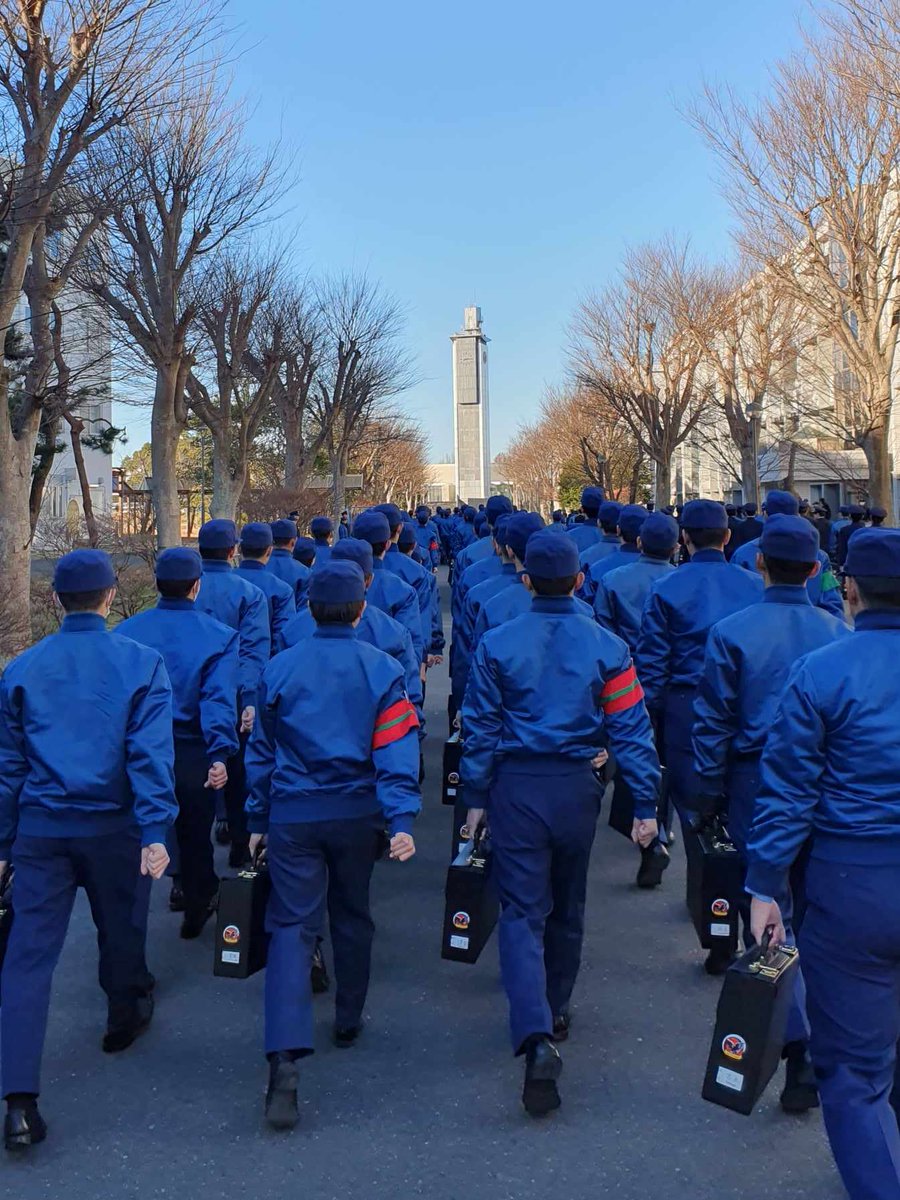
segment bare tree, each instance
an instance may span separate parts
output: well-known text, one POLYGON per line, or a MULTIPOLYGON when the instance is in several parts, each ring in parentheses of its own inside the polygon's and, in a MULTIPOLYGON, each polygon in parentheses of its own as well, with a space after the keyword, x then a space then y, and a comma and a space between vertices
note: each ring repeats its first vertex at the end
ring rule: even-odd
POLYGON ((415 503, 424 500, 428 486, 428 440, 419 426, 399 416, 393 416, 370 421, 351 453, 350 467, 362 473, 361 499, 372 503, 402 501, 401 507, 410 508, 415 503))
POLYGON ((563 390, 550 388, 541 403, 540 436, 558 462, 558 472, 578 464, 584 482, 599 484, 611 496, 626 496, 630 501, 636 498, 646 460, 628 427, 601 397, 582 388, 563 390))

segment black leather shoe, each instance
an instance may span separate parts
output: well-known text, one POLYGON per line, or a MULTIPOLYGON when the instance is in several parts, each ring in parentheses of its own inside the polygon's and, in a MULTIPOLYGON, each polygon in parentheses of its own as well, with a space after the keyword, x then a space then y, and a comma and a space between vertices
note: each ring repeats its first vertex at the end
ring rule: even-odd
POLYGON ((216 900, 212 899, 203 909, 193 912, 186 911, 180 928, 180 938, 187 940, 191 940, 199 937, 206 923, 216 912, 216 900))
POLYGON ((330 980, 321 947, 317 946, 314 953, 311 966, 311 986, 313 994, 324 994, 329 990, 330 980))
POLYGON ((805 1043, 801 1042, 792 1042, 785 1046, 782 1056, 786 1061, 786 1072, 785 1085, 780 1098, 781 1107, 784 1112, 792 1114, 800 1114, 819 1107, 820 1103, 816 1081, 805 1043))
POLYGON ((265 1114, 268 1124, 274 1129, 287 1130, 295 1127, 299 1119, 297 1095, 298 1072, 296 1062, 277 1055, 270 1064, 269 1082, 265 1102, 265 1114))
POLYGON ((557 1083, 562 1071, 562 1059, 555 1045, 548 1038, 543 1038, 531 1044, 526 1053, 526 1066, 522 1102, 528 1114, 535 1117, 544 1116, 560 1107, 561 1101, 557 1087, 557 1083))
POLYGON ((169 899, 169 908, 172 913, 181 913, 185 911, 185 905, 184 894, 180 886, 177 882, 172 884, 169 899))
POLYGON ((241 868, 250 861, 251 856, 247 846, 232 844, 229 854, 229 866, 232 868, 241 868))
POLYGON ((336 1047, 341 1048, 350 1048, 356 1043, 363 1029, 362 1023, 357 1025, 348 1027, 341 1027, 335 1026, 333 1032, 333 1041, 336 1047))
POLYGON ((107 1053, 118 1053, 128 1048, 150 1025, 154 1009, 154 1002, 152 996, 145 996, 137 999, 134 1020, 129 1024, 108 1030, 103 1039, 102 1044, 103 1051, 107 1053))
POLYGON ((669 867, 670 857, 668 851, 664 845, 657 841, 651 845, 641 850, 641 861, 636 880, 637 886, 643 889, 650 889, 660 885, 664 871, 669 867))
POLYGON ((227 820, 223 819, 216 819, 214 829, 214 839, 216 843, 221 846, 229 845, 231 840, 229 826, 227 820))
POLYGON ((736 956, 726 951, 714 949, 710 950, 704 963, 704 968, 707 974, 711 976, 722 976, 736 960, 736 956))
POLYGON ((569 1013, 562 1013, 553 1018, 552 1042, 559 1043, 567 1040, 569 1035, 571 1019, 569 1013))
POLYGON ((47 1132, 47 1127, 38 1109, 36 1104, 9 1107, 4 1124, 4 1142, 6 1150, 12 1152, 24 1151, 44 1140, 47 1132))

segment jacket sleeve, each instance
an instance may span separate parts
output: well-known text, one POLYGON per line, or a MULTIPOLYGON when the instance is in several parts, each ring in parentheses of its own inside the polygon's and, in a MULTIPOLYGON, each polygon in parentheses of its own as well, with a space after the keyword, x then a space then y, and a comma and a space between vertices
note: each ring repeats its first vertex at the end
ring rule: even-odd
POLYGON ((125 757, 127 774, 134 797, 134 814, 141 831, 143 846, 165 842, 168 829, 177 818, 178 808, 174 792, 174 756, 172 690, 162 658, 158 656, 147 684, 136 693, 133 699, 126 732, 125 757))
POLYGON ((692 738, 695 770, 702 795, 721 797, 724 790, 725 774, 729 747, 739 729, 739 695, 740 681, 736 649, 727 645, 718 629, 714 626, 709 635, 703 669, 694 706, 694 720, 692 738))
POLYGON ((593 610, 596 621, 604 628, 614 633, 618 633, 614 609, 614 598, 605 585, 605 581, 601 578, 598 584, 593 600, 593 610))
POLYGON ((474 626, 477 613, 468 598, 464 605, 461 619, 455 633, 455 644, 453 660, 451 667, 451 690, 458 709, 461 706, 465 692, 474 648, 474 626))
POLYGON ((402 627, 403 643, 402 648, 396 656, 396 661, 400 663, 404 673, 406 691, 415 709, 420 725, 420 730, 424 731, 425 721, 423 708, 424 698, 419 664, 416 659, 411 637, 408 630, 402 627))
POLYGON ((644 694, 627 648, 623 644, 620 659, 606 674, 600 697, 600 704, 611 744, 615 753, 617 765, 634 796, 634 814, 637 819, 655 819, 661 781, 661 773, 650 720, 644 701, 644 694))
POLYGON ((443 653, 445 645, 445 638, 443 628, 443 619, 438 585, 436 576, 430 575, 431 607, 431 635, 430 652, 435 655, 439 655, 443 653))
POLYGON ((238 753, 240 747, 236 727, 237 701, 239 666, 239 639, 237 633, 233 633, 224 648, 208 659, 200 680, 200 718, 210 764, 217 761, 224 762, 238 753))
POLYGON ((418 597, 415 589, 409 585, 400 605, 393 613, 394 618, 407 628, 411 636, 417 660, 420 664, 424 658, 424 643, 418 597))
POLYGON ((644 691, 647 706, 652 710, 661 707, 670 675, 670 647, 666 606, 655 588, 650 591, 645 604, 635 654, 635 666, 644 691))
POLYGON ((411 832, 414 819, 421 809, 421 795, 418 781, 419 773, 419 744, 417 733, 419 723, 399 670, 379 700, 373 730, 372 751, 377 799, 387 820, 391 835, 411 832))
POLYGON ((746 890, 754 895, 776 897, 785 891, 788 870, 811 832, 814 812, 820 796, 820 782, 825 766, 825 724, 812 679, 802 658, 794 667, 767 739, 760 766, 760 781, 747 848, 748 867, 746 890))
POLYGON ((248 830, 252 833, 264 833, 268 831, 270 804, 271 778, 275 763, 275 732, 277 720, 278 695, 270 690, 265 676, 259 686, 256 719, 246 748, 245 757, 246 784, 248 796, 245 805, 248 830))
POLYGON ((273 655, 278 653, 285 648, 284 633, 290 621, 296 614, 296 604, 293 593, 289 591, 288 593, 274 594, 273 599, 272 644, 271 651, 273 655))
POLYGON ((240 684, 240 707, 257 706, 257 696, 260 680, 271 654, 271 637, 268 616, 268 604, 265 596, 258 588, 254 588, 254 596, 245 603, 241 616, 239 632, 240 684))
POLYGON ((5 678, 0 683, 0 861, 9 861, 11 849, 16 836, 18 821, 19 797, 29 771, 25 747, 25 741, 20 700, 5 678))
POLYGON ((494 661, 490 657, 487 638, 481 642, 473 657, 461 711, 464 744, 460 775, 466 790, 466 799, 471 807, 486 807, 491 783, 496 752, 501 737, 503 704, 501 688, 494 661))

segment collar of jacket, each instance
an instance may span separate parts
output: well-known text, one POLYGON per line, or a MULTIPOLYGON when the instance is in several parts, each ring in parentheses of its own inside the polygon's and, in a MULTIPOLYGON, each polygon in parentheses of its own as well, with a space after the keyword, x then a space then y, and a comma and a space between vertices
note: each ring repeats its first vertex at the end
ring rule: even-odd
POLYGON ((608 544, 613 543, 620 546, 624 544, 618 534, 604 533, 600 541, 608 544))
POLYGON ((60 630, 63 633, 101 632, 106 630, 106 618, 96 613, 74 613, 64 617, 60 630))
POLYGON ((518 574, 517 568, 515 562, 503 561, 501 567, 501 575, 507 575, 514 576, 518 574))
POLYGON ((766 588, 763 597, 763 603, 773 603, 811 605, 807 588, 805 584, 799 585, 771 585, 766 588))
POLYGON ((273 547, 272 557, 279 556, 288 558, 292 558, 292 551, 282 547, 273 547))
POLYGON ((387 553, 391 553, 395 552, 399 553, 399 548, 397 542, 390 542, 387 549, 387 553))
MULTIPOLYGON (((580 523, 585 526, 597 528, 599 524, 599 519, 596 517, 586 517, 585 521, 580 523)), ((576 529, 577 524, 572 527, 576 529)))
POLYGON ((356 637, 356 628, 350 625, 317 625, 315 630, 312 636, 316 638, 331 639, 351 639, 356 637))
POLYGON ((533 596, 531 607, 532 612, 546 613, 557 615, 577 612, 576 602, 573 596, 557 597, 549 597, 533 596))
POLYGON ((636 543, 625 542, 623 541, 620 546, 620 552, 630 554, 639 554, 640 552, 636 543))
POLYGON ((858 613, 855 619, 855 631, 868 630, 900 630, 900 611, 871 609, 858 613))
POLYGON ((690 560, 693 563, 719 563, 726 564, 726 560, 723 551, 712 549, 703 549, 695 552, 690 560))
POLYGON ((267 565, 258 560, 248 559, 242 559, 239 570, 261 571, 265 571, 267 565))
POLYGON ((641 551, 639 557, 640 561, 660 565, 671 564, 670 558, 663 559, 653 556, 641 551))
POLYGON ((186 598, 171 598, 159 597, 156 608, 163 610, 193 610, 195 607, 194 601, 186 598))
POLYGON ((224 561, 220 560, 204 560, 203 565, 204 574, 217 572, 221 573, 233 570, 232 562, 229 560, 224 561))
POLYGON ((373 569, 376 571, 384 569, 384 562, 383 558, 379 557, 373 557, 373 569))
POLYGON ((314 542, 316 546, 320 546, 331 547, 326 538, 314 538, 314 542))

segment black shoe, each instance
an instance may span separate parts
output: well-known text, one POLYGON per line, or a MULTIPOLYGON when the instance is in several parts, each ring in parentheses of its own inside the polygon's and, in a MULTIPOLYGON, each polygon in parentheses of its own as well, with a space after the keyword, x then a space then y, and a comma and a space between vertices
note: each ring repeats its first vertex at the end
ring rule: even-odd
POLYGON ((551 1040, 556 1043, 564 1042, 568 1039, 570 1028, 571 1019, 569 1013, 562 1013, 553 1018, 553 1028, 551 1040))
POLYGON ((248 846, 232 844, 229 854, 229 867, 234 868, 241 868, 249 862, 251 857, 248 846))
POLYGON ((217 844, 222 846, 229 845, 231 841, 231 837, 228 823, 226 819, 216 819, 214 829, 214 839, 217 844))
POLYGON ((787 1113, 800 1114, 820 1106, 818 1091, 812 1065, 804 1042, 792 1042, 785 1046, 782 1056, 786 1061, 786 1072, 785 1085, 780 1098, 782 1110, 787 1113))
POLYGON ((154 1009, 154 1002, 152 996, 144 996, 136 1001, 134 1020, 130 1023, 107 1031, 102 1042, 102 1048, 105 1053, 117 1053, 127 1049, 150 1024, 154 1009))
POLYGON ((717 949, 710 950, 704 963, 704 968, 707 974, 711 976, 722 976, 736 960, 736 956, 730 952, 717 949))
POLYGON ((535 1117, 544 1116, 560 1107, 561 1101, 556 1083, 561 1075, 563 1064, 558 1050, 548 1038, 541 1038, 530 1045, 526 1053, 526 1066, 522 1102, 528 1114, 535 1117))
POLYGON ((4 1124, 4 1142, 6 1150, 11 1152, 24 1151, 46 1139, 47 1127, 35 1103, 31 1104, 11 1106, 7 1112, 4 1124))
POLYGON ((187 940, 191 940, 199 937, 206 923, 216 912, 216 899, 214 898, 199 911, 191 912, 186 911, 180 928, 180 938, 187 940))
POLYGON ((667 848, 661 843, 657 841, 651 845, 641 850, 641 861, 636 880, 637 886, 643 889, 650 889, 660 885, 664 871, 669 867, 670 857, 667 848))
POLYGON ((332 1034, 334 1045, 339 1048, 350 1048, 356 1043, 363 1029, 362 1023, 353 1026, 342 1027, 335 1026, 332 1034))
POLYGON ((273 1128, 280 1130, 287 1130, 295 1127, 299 1119, 297 1095, 298 1070, 295 1062, 279 1056, 271 1061, 269 1080, 265 1103, 265 1114, 268 1124, 273 1128))
POLYGON ((169 908, 172 913, 180 913, 184 912, 185 908, 184 894, 179 883, 175 882, 172 885, 169 897, 169 908))
POLYGON ((313 994, 324 994, 329 990, 330 980, 321 947, 317 946, 314 953, 311 966, 311 985, 313 994))

